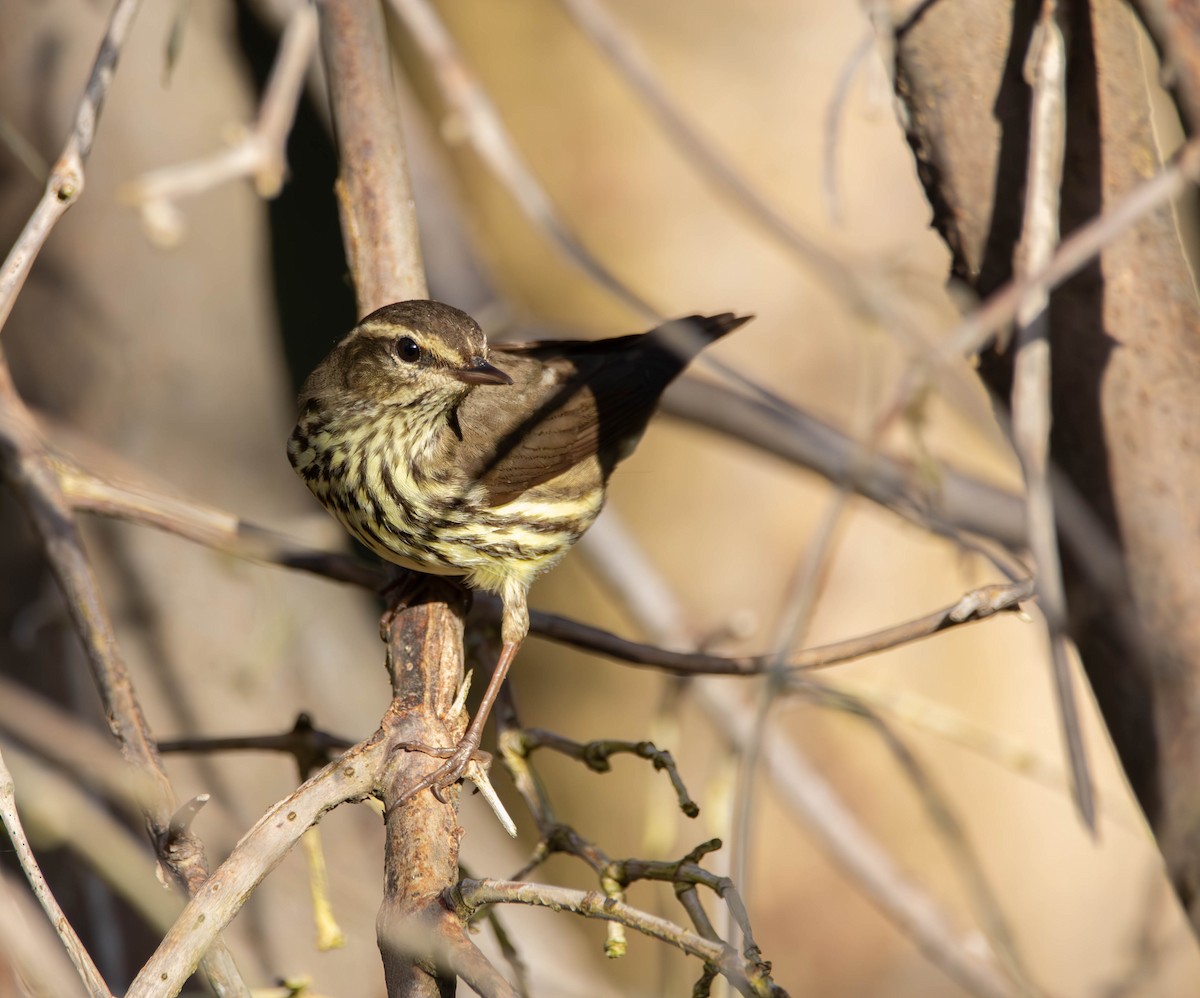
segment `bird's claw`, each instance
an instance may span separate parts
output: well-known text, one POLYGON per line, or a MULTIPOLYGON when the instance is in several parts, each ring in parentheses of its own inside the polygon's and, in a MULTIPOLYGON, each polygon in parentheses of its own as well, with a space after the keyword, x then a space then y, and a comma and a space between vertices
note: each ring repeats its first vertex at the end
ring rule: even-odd
POLYGON ((443 791, 460 780, 472 760, 476 760, 485 771, 490 766, 491 754, 481 751, 469 738, 465 738, 452 748, 431 746, 416 742, 401 742, 396 747, 408 751, 416 751, 433 757, 447 759, 445 763, 427 775, 404 794, 401 803, 407 802, 426 789, 430 789, 438 801, 446 803, 443 791))

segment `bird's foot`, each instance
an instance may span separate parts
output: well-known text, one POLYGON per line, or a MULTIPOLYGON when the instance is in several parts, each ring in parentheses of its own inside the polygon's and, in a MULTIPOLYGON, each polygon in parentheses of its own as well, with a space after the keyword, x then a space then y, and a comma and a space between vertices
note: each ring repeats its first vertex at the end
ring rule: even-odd
POLYGON ((425 789, 430 789, 438 800, 445 803, 442 791, 460 780, 472 761, 476 761, 485 772, 490 767, 491 755, 478 749, 478 738, 473 738, 469 731, 454 748, 432 746, 416 742, 402 742, 396 747, 408 751, 413 751, 448 760, 404 793, 400 803, 407 802, 425 789))

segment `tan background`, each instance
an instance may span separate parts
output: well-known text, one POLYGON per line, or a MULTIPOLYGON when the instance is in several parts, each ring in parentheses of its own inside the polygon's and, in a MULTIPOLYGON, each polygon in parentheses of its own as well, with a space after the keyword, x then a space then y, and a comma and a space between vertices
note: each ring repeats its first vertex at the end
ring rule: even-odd
MULTIPOLYGON (((332 546, 340 539, 287 468, 282 442, 291 424, 290 385, 272 309, 264 209, 246 185, 229 185, 186 204, 186 241, 171 252, 151 248, 117 188, 143 171, 207 153, 255 107, 226 5, 192 4, 183 53, 168 88, 161 79, 172 4, 147 4, 119 69, 81 202, 56 231, 4 335, 26 396, 185 494, 332 546)), ((713 353, 793 403, 860 433, 901 368, 904 356, 887 332, 870 326, 700 180, 555 4, 454 0, 440 9, 548 192, 593 251, 664 314, 738 309, 759 316, 713 353)), ((956 805, 1037 981, 1053 995, 1192 995, 1200 985, 1200 961, 1097 723, 1088 728, 1102 807, 1098 841, 1081 829, 1065 789, 1041 629, 1009 616, 838 670, 836 682, 896 698, 906 711, 943 707, 1002 739, 1011 751, 987 759, 906 719, 895 725, 956 805)), ((888 276, 899 300, 934 338, 956 318, 943 286, 948 257, 934 234, 877 58, 859 69, 840 127, 837 157, 843 224, 830 223, 820 197, 826 111, 838 77, 867 27, 853 5, 703 2, 611 5, 686 113, 788 218, 832 249, 888 276)), ((161 735, 275 731, 309 708, 322 726, 353 737, 370 732, 386 703, 371 601, 334 585, 234 562, 144 530, 103 526, 92 533, 114 613, 154 730, 161 735)), ((783 593, 834 493, 827 483, 746 448, 661 419, 614 481, 610 502, 672 586, 699 634, 739 627, 729 651, 766 649, 777 629, 783 593)), ((540 763, 561 816, 614 855, 679 856, 713 834, 729 839, 730 765, 710 726, 687 701, 673 721, 660 715, 667 684, 660 677, 533 642, 513 673, 524 721, 574 737, 654 738, 674 751, 703 816, 674 819, 665 777, 624 758, 604 777, 555 758, 540 763)), ((811 995, 949 995, 961 993, 831 867, 765 783, 756 787, 746 899, 759 942, 783 987, 811 995)), ((323 823, 337 914, 350 936, 345 951, 318 955, 310 946, 303 862, 289 857, 233 927, 234 951, 252 983, 310 973, 318 993, 345 996, 383 993, 373 935, 380 865, 378 821, 364 809, 343 808, 323 823)), ((973 558, 860 500, 850 503, 806 644, 843 638, 927 612, 998 576, 973 558)), ((969 924, 965 893, 914 794, 876 738, 859 723, 806 705, 782 703, 771 712, 907 872, 969 924)), ((630 331, 638 322, 564 260, 468 155, 456 160, 473 238, 511 304, 485 315, 563 325, 594 335, 630 331)), ((56 154, 102 26, 97 10, 70 0, 8 1, 0 12, 0 112, 48 159, 56 154)), ((603 961, 603 927, 544 912, 506 912, 541 995, 688 994, 698 965, 636 937, 625 961, 603 961)), ((3 671, 39 678, 60 703, 94 722, 95 708, 14 511, 3 505, 3 671)), ((196 825, 217 860, 265 806, 291 789, 290 763, 253 756, 171 765, 179 795, 215 794, 196 825)), ((888 445, 1017 487, 1015 464, 994 427, 970 424, 936 401, 918 438, 898 431, 888 445)), ((637 632, 577 554, 534 590, 534 603, 630 634, 637 632)), ((465 807, 464 859, 473 875, 508 875, 533 843, 510 844, 474 800, 465 807)), ((0 150, 0 235, 10 242, 40 187, 0 150)), ((557 857, 537 877, 594 887, 576 863, 557 857)), ((680 919, 669 892, 636 888, 631 901, 680 919)), ((116 967, 145 958, 135 945, 108 954, 116 967)), ((731 681, 728 695, 755 703, 756 688, 731 681)), ((17 774, 19 793, 37 794, 36 776, 17 774)))

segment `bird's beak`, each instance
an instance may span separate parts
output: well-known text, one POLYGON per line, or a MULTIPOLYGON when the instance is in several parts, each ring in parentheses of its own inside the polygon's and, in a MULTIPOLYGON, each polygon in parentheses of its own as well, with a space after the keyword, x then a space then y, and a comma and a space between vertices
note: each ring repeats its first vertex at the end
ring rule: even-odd
POLYGON ((505 372, 493 366, 481 357, 476 357, 463 367, 455 369, 450 372, 459 380, 470 385, 509 385, 513 383, 513 379, 505 372))

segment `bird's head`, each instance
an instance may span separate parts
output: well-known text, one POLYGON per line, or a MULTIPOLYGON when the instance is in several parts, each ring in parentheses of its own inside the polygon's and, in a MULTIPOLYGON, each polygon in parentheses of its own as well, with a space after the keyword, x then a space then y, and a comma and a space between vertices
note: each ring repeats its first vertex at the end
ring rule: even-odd
POLYGON ((389 304, 368 315, 343 339, 307 379, 300 393, 300 405, 374 404, 384 406, 428 406, 434 408, 452 408, 475 386, 512 384, 510 376, 488 363, 488 346, 482 330, 469 315, 453 307, 431 300, 415 300, 389 304))

